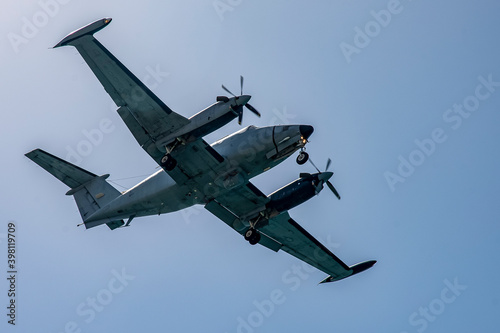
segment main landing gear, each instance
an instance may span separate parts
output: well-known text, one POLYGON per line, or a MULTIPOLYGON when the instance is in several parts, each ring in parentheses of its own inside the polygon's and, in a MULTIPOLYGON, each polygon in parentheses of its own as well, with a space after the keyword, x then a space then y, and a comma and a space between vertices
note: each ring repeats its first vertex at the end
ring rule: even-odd
POLYGON ((171 171, 177 166, 177 162, 176 159, 171 156, 172 151, 180 144, 182 143, 182 139, 178 138, 171 144, 166 146, 165 145, 166 154, 161 158, 160 163, 161 167, 167 171, 171 171))
POLYGON ((257 244, 260 241, 261 237, 260 233, 254 228, 250 227, 245 233, 244 236, 245 240, 249 241, 250 244, 253 245, 257 244))
POLYGON ((163 156, 160 161, 162 167, 167 171, 172 171, 175 167, 177 165, 177 161, 169 154, 167 154, 163 156))
POLYGON ((299 153, 299 154, 296 159, 296 161, 299 165, 303 165, 304 164, 308 161, 309 157, 309 154, 303 150, 299 153))

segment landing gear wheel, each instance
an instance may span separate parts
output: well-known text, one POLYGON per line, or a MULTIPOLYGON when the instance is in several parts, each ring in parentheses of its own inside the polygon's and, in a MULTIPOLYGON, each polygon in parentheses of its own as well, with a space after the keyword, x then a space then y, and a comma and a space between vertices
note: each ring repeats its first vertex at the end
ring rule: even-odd
POLYGON ((255 245, 260 242, 261 236, 259 232, 256 232, 254 237, 248 241, 251 245, 255 245))
POLYGON ((260 233, 255 229, 254 228, 250 228, 245 232, 244 236, 245 240, 249 241, 250 244, 253 245, 257 244, 260 241, 261 237, 260 233))
POLYGON ((161 159, 161 165, 165 170, 170 171, 174 169, 177 164, 177 161, 169 154, 165 154, 161 159))
POLYGON ((296 161, 299 165, 303 165, 304 164, 308 161, 309 157, 309 154, 307 152, 301 151, 303 152, 300 152, 296 159, 296 161))
POLYGON ((245 240, 250 241, 251 238, 255 236, 254 235, 256 231, 255 229, 251 228, 250 228, 245 232, 244 236, 245 240))

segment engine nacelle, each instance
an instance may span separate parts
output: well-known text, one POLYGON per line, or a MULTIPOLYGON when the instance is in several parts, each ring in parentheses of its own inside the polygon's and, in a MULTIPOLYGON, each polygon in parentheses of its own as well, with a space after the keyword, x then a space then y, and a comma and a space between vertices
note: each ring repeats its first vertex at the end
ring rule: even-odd
POLYGON ((276 191, 269 195, 270 200, 266 206, 271 211, 276 211, 280 213, 286 211, 303 203, 316 195, 323 188, 323 184, 319 179, 317 174, 301 174, 301 178, 298 179, 276 191))

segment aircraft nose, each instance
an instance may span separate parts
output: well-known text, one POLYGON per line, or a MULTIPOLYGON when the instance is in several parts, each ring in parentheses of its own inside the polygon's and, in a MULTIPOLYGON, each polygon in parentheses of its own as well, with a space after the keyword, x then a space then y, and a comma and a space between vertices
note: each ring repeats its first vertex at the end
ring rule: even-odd
POLYGON ((313 133, 314 129, 312 126, 308 125, 300 125, 299 128, 299 130, 302 136, 307 140, 310 136, 313 133))

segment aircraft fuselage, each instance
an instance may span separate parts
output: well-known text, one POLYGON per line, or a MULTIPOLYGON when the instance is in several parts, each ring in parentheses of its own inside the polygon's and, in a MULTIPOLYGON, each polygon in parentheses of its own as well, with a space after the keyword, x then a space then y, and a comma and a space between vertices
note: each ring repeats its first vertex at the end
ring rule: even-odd
POLYGON ((266 126, 259 128, 252 126, 247 127, 220 140, 211 145, 214 150, 224 157, 224 162, 217 171, 210 175, 204 175, 203 188, 199 184, 199 179, 194 187, 190 184, 178 185, 165 171, 160 170, 125 192, 87 218, 84 222, 91 222, 108 220, 113 221, 119 219, 160 214, 177 211, 198 204, 205 204, 216 197, 225 193, 238 186, 244 185, 250 179, 274 167, 283 161, 297 150, 304 147, 313 130, 311 126, 304 125, 266 126))

